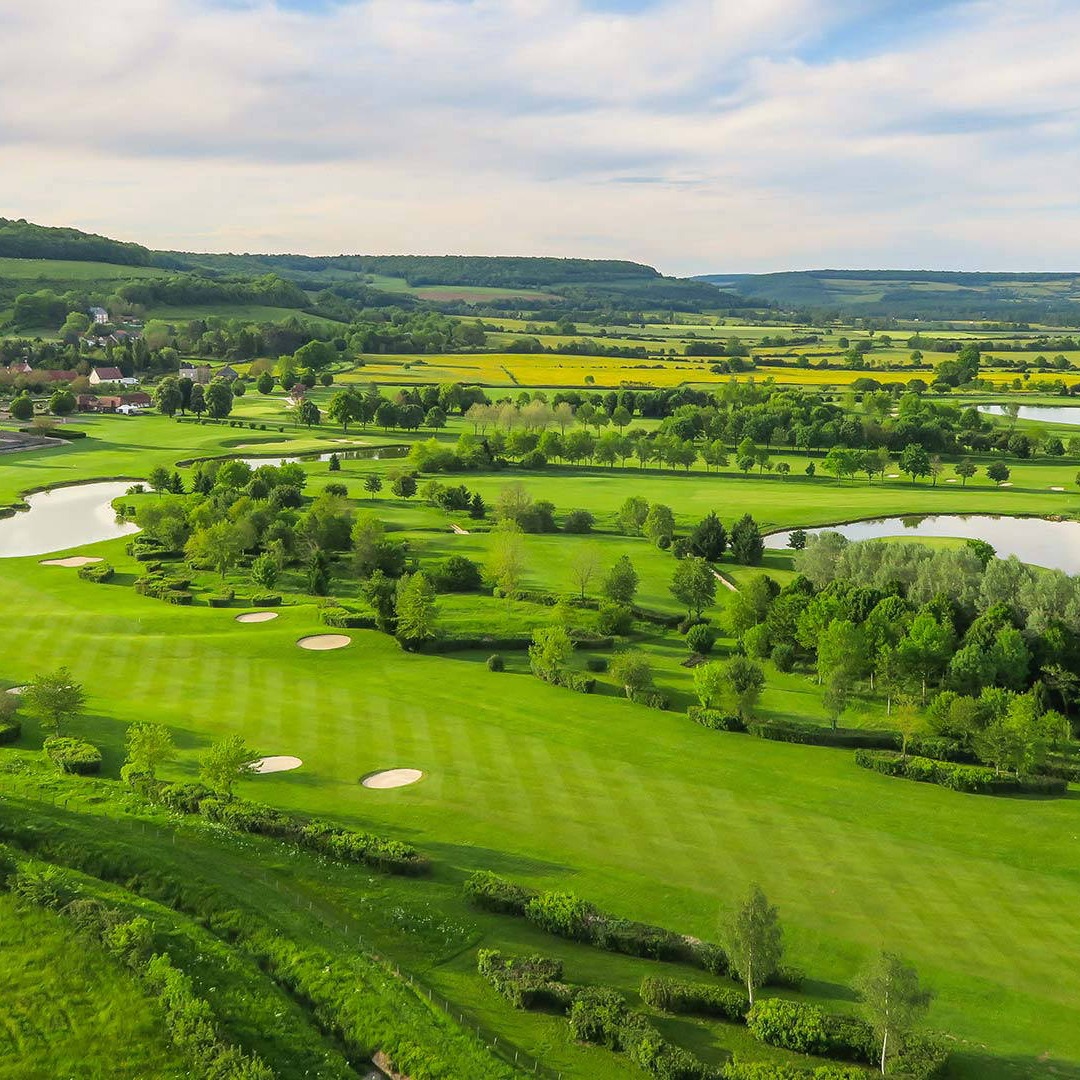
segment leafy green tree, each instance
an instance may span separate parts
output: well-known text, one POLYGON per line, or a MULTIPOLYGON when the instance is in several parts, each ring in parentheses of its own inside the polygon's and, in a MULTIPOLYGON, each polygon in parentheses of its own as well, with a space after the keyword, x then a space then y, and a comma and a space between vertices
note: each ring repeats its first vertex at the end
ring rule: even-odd
POLYGON ((744 656, 736 655, 727 661, 723 669, 727 695, 739 716, 744 720, 752 719, 755 706, 765 684, 764 673, 760 665, 744 656))
POLYGON ((648 510, 642 526, 645 536, 658 546, 670 542, 674 535, 675 529, 674 515, 670 508, 662 504, 654 504, 648 510))
POLYGON ((770 905, 760 885, 752 884, 745 902, 729 917, 726 925, 725 942, 732 966, 747 989, 749 1000, 753 1004, 755 990, 761 987, 778 971, 783 955, 783 937, 777 907, 770 905))
POLYGON ((693 528, 689 536, 689 549, 692 554, 714 563, 721 558, 727 546, 727 537, 724 527, 715 513, 711 511, 693 528))
POLYGON ((262 395, 266 396, 273 392, 275 385, 275 381, 273 375, 268 371, 264 371, 259 376, 256 382, 256 389, 262 395))
POLYGON ((627 697, 632 698, 636 694, 650 689, 653 685, 653 672, 651 663, 645 654, 636 649, 616 653, 612 658, 609 670, 614 682, 623 688, 627 697))
POLYGON ((75 412, 76 406, 76 397, 69 389, 57 389, 49 398, 48 407, 51 414, 58 416, 68 416, 75 412))
POLYGON ((208 414, 213 418, 221 419, 226 417, 231 413, 233 406, 233 392, 229 383, 226 379, 218 377, 212 380, 206 388, 205 398, 208 414))
POLYGON ((883 1076, 888 1068, 888 1056, 893 1045, 900 1046, 929 1008, 932 998, 931 993, 920 986, 917 971, 892 953, 882 952, 872 967, 861 976, 858 985, 864 1010, 878 1037, 881 1047, 879 1066, 883 1076))
POLYGON ((807 530, 798 527, 789 534, 788 547, 795 551, 801 551, 806 547, 808 536, 807 530))
POLYGON ((327 406, 327 416, 329 420, 342 426, 343 431, 346 435, 350 423, 359 422, 363 416, 364 407, 362 397, 351 389, 345 389, 336 392, 331 398, 327 406))
POLYGON ((254 559, 251 566, 251 576, 253 583, 261 589, 270 590, 275 586, 280 571, 277 561, 271 554, 264 552, 254 559))
POLYGON ((500 592, 510 600, 519 589, 525 572, 525 548, 522 529, 517 523, 510 520, 503 520, 490 534, 490 542, 486 566, 488 575, 500 592))
POLYGON ((731 553, 736 562, 746 565, 759 565, 762 560, 765 545, 760 529, 750 514, 746 514, 736 522, 731 531, 730 542, 731 553))
POLYGON ((154 394, 154 402, 160 414, 171 417, 182 408, 183 400, 177 378, 173 376, 165 376, 158 385, 154 394))
POLYGON ((306 397, 296 406, 297 421, 305 426, 309 428, 320 423, 321 415, 319 410, 315 403, 306 397))
POLYGON ((560 624, 536 628, 533 632, 531 645, 528 650, 531 670, 539 676, 549 678, 564 667, 569 660, 573 650, 573 642, 566 628, 560 624))
POLYGON ((716 579, 711 569, 705 560, 691 555, 677 563, 670 588, 673 595, 686 607, 691 618, 698 618, 703 610, 715 601, 716 579))
POLYGON ((963 460, 957 464, 954 468, 955 475, 961 479, 962 487, 966 485, 966 481, 977 473, 976 467, 970 460, 963 460))
POLYGON ((931 469, 931 464, 929 455, 925 448, 919 444, 912 443, 907 445, 901 453, 898 462, 900 471, 910 477, 913 484, 918 478, 930 475, 931 469))
POLYGON ((636 595, 639 583, 639 577, 629 557, 624 554, 616 562, 604 579, 601 586, 601 591, 604 596, 619 604, 628 605, 632 604, 636 595))
POLYGON ((175 757, 175 748, 169 729, 162 725, 146 721, 140 721, 129 726, 126 736, 127 759, 129 763, 144 771, 154 778, 158 767, 167 763, 175 757))
POLYGON ((36 676, 27 686, 22 695, 22 699, 26 712, 37 719, 42 728, 54 735, 60 736, 62 728, 79 720, 85 713, 85 695, 82 685, 76 681, 67 667, 60 667, 56 671, 36 676))
POLYGON ((252 773, 258 755, 247 746, 240 734, 223 737, 212 745, 200 758, 200 777, 206 786, 227 798, 231 798, 234 784, 252 773))
POLYGON ((920 612, 913 620, 906 634, 899 642, 897 648, 900 662, 921 680, 923 704, 925 703, 928 681, 943 672, 952 654, 955 634, 951 625, 938 621, 930 612, 920 612))
POLYGON ((191 387, 188 405, 191 411, 199 417, 207 410, 204 390, 202 385, 198 383, 194 383, 191 387))
POLYGON ((34 414, 34 403, 28 392, 24 390, 21 394, 15 397, 10 404, 10 413, 13 419, 22 422, 30 420, 34 414))
POLYGON ((195 563, 207 566, 218 571, 223 580, 228 570, 238 562, 246 547, 246 539, 242 531, 234 522, 227 520, 219 520, 208 526, 193 533, 185 545, 185 557, 195 563))
POLYGON ((364 480, 364 489, 371 497, 374 500, 383 487, 383 483, 380 477, 373 474, 368 474, 364 480))
POLYGON ((723 665, 716 661, 697 665, 694 669, 694 682, 695 692, 702 706, 709 708, 714 707, 721 699, 727 684, 723 665))
POLYGON ((399 498, 408 499, 416 495, 417 487, 417 483, 415 477, 409 473, 403 473, 395 478, 391 484, 391 492, 399 498))
POLYGON ((426 575, 422 571, 402 577, 398 582, 396 607, 397 615, 397 637, 402 641, 417 645, 435 636, 437 606, 435 591, 426 575))
POLYGON ((1002 483, 1008 480, 1010 473, 1010 469, 1002 462, 995 462, 986 467, 986 474, 988 478, 996 483, 1002 483))

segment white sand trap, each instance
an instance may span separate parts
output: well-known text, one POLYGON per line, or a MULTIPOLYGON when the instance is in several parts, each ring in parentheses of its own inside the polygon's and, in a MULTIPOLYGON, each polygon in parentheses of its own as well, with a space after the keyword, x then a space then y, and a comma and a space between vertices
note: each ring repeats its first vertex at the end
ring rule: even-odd
POLYGON ((455 523, 451 523, 450 527, 455 534, 460 535, 470 535, 468 530, 466 530, 460 526, 455 523))
POLYGON ((303 763, 298 757, 281 755, 282 756, 268 756, 258 759, 252 763, 251 771, 256 773, 263 774, 289 771, 299 768, 303 763))
POLYGON ((362 786, 372 789, 388 789, 406 786, 416 783, 423 777, 422 771, 410 768, 399 768, 369 774, 361 779, 362 786))
POLYGON ((958 482, 957 479, 953 478, 949 478, 945 480, 945 482, 950 484, 954 484, 958 482))
POLYGON ((997 486, 1004 488, 1009 488, 1013 486, 1012 482, 1007 481, 1003 481, 997 486))
POLYGON ((4 692, 11 695, 21 695, 28 688, 24 686, 17 686, 8 689, 4 692))
POLYGON ((351 638, 345 635, 330 634, 309 636, 301 639, 296 643, 300 648, 312 651, 329 651, 343 648, 351 644, 351 638))
POLYGON ((892 479, 899 478, 899 474, 888 474, 887 477, 888 478, 892 479))
POLYGON ((263 611, 246 613, 236 616, 236 621, 244 624, 268 622, 278 617, 278 612, 263 611))
POLYGON ((1065 492, 1065 487, 1055 486, 1048 489, 1054 492, 1065 492))
POLYGON ((41 565, 74 568, 81 567, 86 565, 99 563, 104 560, 99 557, 73 556, 57 559, 41 560, 41 565))

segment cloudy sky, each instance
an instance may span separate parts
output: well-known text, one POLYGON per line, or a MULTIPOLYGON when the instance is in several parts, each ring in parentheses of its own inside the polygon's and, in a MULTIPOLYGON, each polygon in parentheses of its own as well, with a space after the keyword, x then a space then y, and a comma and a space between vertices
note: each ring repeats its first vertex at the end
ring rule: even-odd
POLYGON ((136 0, 0 0, 0 215, 75 226, 155 246, 218 251, 527 254, 633 258, 673 273, 731 272, 830 266, 1080 270, 1080 15, 1078 0, 136 0))

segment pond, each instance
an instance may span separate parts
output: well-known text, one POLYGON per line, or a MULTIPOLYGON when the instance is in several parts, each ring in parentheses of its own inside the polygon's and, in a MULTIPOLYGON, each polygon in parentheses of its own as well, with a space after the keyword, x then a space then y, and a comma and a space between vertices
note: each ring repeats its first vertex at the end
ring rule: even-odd
POLYGON ((0 520, 0 558, 45 555, 75 547, 111 539, 137 532, 139 527, 131 522, 117 523, 111 501, 125 494, 131 483, 112 481, 61 487, 29 495, 24 499, 31 509, 0 520))
MULTIPOLYGON (((865 520, 842 525, 808 529, 808 533, 837 532, 852 541, 893 537, 914 538, 939 537, 983 540, 992 545, 1000 558, 1014 555, 1024 562, 1073 574, 1080 573, 1080 522, 985 515, 929 515, 865 520)), ((787 548, 790 532, 777 532, 765 537, 769 548, 787 548)))
POLYGON ((400 459, 406 457, 411 449, 409 445, 390 445, 381 447, 336 450, 320 454, 306 454, 284 457, 243 457, 238 459, 254 469, 266 465, 278 467, 286 463, 321 462, 328 462, 335 453, 340 460, 358 459, 375 460, 400 459))
MULTIPOLYGON (((1041 423, 1080 426, 1080 406, 1029 406, 1023 405, 1019 407, 1018 418, 1041 423)), ((1005 407, 1001 405, 980 405, 977 410, 982 413, 998 416, 1006 416, 1005 407)))

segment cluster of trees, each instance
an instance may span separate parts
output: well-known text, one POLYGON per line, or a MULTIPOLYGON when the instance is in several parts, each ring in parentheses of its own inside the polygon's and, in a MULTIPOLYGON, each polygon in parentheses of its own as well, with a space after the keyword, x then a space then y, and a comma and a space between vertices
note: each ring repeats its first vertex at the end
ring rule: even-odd
POLYGON ((1008 768, 1019 774, 1034 772, 1049 751, 1060 748, 1070 736, 1070 718, 1080 695, 1080 580, 1057 572, 1034 571, 1015 559, 997 560, 989 546, 976 541, 961 549, 934 549, 918 544, 849 543, 834 532, 811 538, 795 559, 800 576, 782 589, 767 576, 752 581, 734 598, 729 610, 732 631, 749 661, 771 660, 781 672, 803 663, 824 687, 824 703, 836 726, 858 688, 883 696, 894 723, 906 737, 922 728, 1000 770, 1008 768))
POLYGON ((200 418, 204 413, 213 418, 221 419, 229 416, 232 410, 235 396, 242 396, 245 391, 244 383, 239 380, 232 384, 222 377, 213 378, 205 387, 187 377, 167 376, 157 385, 153 396, 154 404, 162 415, 169 416, 191 412, 200 418))

